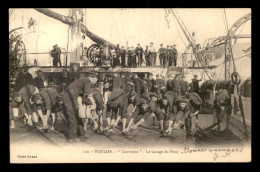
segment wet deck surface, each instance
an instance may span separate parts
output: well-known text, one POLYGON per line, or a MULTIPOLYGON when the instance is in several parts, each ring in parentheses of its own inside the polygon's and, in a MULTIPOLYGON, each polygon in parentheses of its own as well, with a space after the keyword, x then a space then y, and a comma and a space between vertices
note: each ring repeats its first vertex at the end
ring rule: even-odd
MULTIPOLYGON (((187 137, 186 135, 185 128, 183 129, 178 128, 173 130, 171 135, 167 136, 161 135, 159 133, 159 126, 152 126, 152 117, 149 117, 139 128, 128 134, 121 134, 121 125, 119 125, 117 129, 111 133, 107 133, 99 134, 93 132, 91 124, 89 124, 86 136, 84 141, 76 142, 71 143, 66 141, 64 135, 57 131, 53 131, 49 130, 48 133, 43 133, 42 130, 35 129, 31 132, 27 131, 26 127, 21 119, 17 119, 15 122, 16 128, 10 130, 10 141, 11 145, 33 144, 31 145, 42 144, 58 147, 67 146, 78 146, 83 145, 88 147, 99 148, 118 147, 116 148, 125 147, 129 147, 129 148, 153 146, 155 147, 160 146, 168 146, 172 147, 176 146, 191 145, 197 146, 201 145, 195 141, 195 137, 187 137)), ((200 114, 199 119, 198 125, 203 128, 210 126, 212 123, 212 115, 208 114, 200 114)), ((195 118, 192 118, 192 133, 195 133, 196 130, 195 125, 195 118)), ((242 136, 237 129, 231 127, 231 130, 237 135, 243 138, 243 134, 242 136)), ((234 144, 240 145, 244 143, 239 142, 234 144)), ((58 124, 62 124, 60 120, 58 120, 58 124)))

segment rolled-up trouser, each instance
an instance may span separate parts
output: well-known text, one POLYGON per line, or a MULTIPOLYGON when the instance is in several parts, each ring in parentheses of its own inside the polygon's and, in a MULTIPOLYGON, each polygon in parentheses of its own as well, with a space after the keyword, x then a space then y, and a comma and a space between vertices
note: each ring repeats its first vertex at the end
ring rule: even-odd
POLYGON ((76 115, 77 113, 77 105, 76 107, 75 103, 77 99, 76 95, 69 95, 71 94, 67 91, 66 91, 62 94, 63 98, 64 106, 66 109, 66 115, 68 122, 68 139, 75 139, 77 135, 77 127, 78 127, 76 115), (70 99, 75 99, 74 101, 70 99))
POLYGON ((123 118, 126 118, 126 115, 123 111, 123 107, 119 107, 113 108, 108 105, 107 108, 106 118, 116 119, 119 115, 120 116, 123 118))

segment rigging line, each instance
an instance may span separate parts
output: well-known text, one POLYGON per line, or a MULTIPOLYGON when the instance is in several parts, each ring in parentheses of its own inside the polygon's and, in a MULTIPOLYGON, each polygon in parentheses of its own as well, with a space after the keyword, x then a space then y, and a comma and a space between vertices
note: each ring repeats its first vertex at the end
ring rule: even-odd
POLYGON ((219 81, 220 76, 222 72, 224 66, 224 62, 221 68, 221 70, 218 77, 217 81, 219 81))
POLYGON ((166 25, 166 21, 165 21, 163 34, 163 43, 165 40, 165 33, 166 25))
POLYGON ((228 24, 226 14, 225 7, 223 10, 224 12, 226 24, 226 29, 228 34, 228 27, 229 29, 228 24))
MULTIPOLYGON (((238 35, 239 37, 246 23, 244 23, 242 28, 239 33, 238 35)), ((236 43, 234 41, 234 44, 232 45, 232 49, 236 43)))
MULTIPOLYGON (((229 50, 231 54, 231 56, 233 60, 232 59, 233 63, 233 68, 235 72, 236 70, 236 66, 234 60, 233 54, 232 50, 231 43, 232 40, 229 40, 229 45, 231 49, 229 50)), ((226 14, 225 8, 224 7, 224 12, 227 25, 227 33, 228 31, 228 26, 226 14)))
POLYGON ((124 38, 126 43, 126 38, 124 26, 122 16, 120 8, 119 10, 121 21, 121 22, 123 29, 124 33, 123 31, 124 34, 124 38))
POLYGON ((187 45, 184 41, 181 35, 177 26, 177 24, 173 17, 173 14, 172 16, 173 20, 175 24, 175 26, 177 29, 179 35, 182 41, 187 48, 187 45))
POLYGON ((112 9, 111 10, 111 11, 114 21, 116 27, 117 33, 120 41, 121 43, 121 38, 118 30, 116 22, 112 9))
POLYGON ((221 9, 222 17, 224 23, 224 27, 226 34, 223 35, 225 35, 229 34, 227 32, 225 19, 223 9, 221 9))
MULTIPOLYGON (((248 54, 246 55, 244 55, 234 59, 235 60, 245 57, 247 57, 247 56, 252 54, 248 54)), ((226 61, 222 62, 215 67, 218 67, 222 64, 230 60, 224 60, 226 61)))
MULTIPOLYGON (((187 28, 186 27, 183 23, 181 19, 177 13, 177 10, 175 10, 176 12, 176 17, 177 15, 179 19, 182 24, 186 30, 187 33, 190 38, 188 39, 191 39, 191 37, 189 33, 187 28)), ((205 72, 207 72, 207 76, 208 74, 208 73, 205 66, 202 64, 202 60, 200 59, 198 59, 200 63, 204 68, 205 72)), ((213 74, 213 73, 211 69, 210 70, 211 73, 210 73, 214 79, 213 74)), ((195 54, 195 58, 198 58, 196 56, 195 54)))
POLYGON ((177 9, 175 9, 176 13, 176 15, 179 19, 184 28, 187 33, 189 37, 189 39, 193 40, 191 35, 190 34, 188 30, 181 19, 179 14, 178 13, 177 9))

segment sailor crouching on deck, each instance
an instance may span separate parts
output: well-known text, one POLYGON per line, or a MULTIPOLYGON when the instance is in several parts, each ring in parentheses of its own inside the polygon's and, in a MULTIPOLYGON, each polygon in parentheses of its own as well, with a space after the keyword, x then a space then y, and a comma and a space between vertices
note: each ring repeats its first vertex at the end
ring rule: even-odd
MULTIPOLYGON (((213 123, 215 123, 217 119, 217 122, 221 122, 224 118, 226 115, 226 128, 224 129, 229 129, 229 122, 231 114, 232 108, 231 101, 231 97, 227 90, 225 89, 222 89, 218 90, 215 96, 214 104, 213 123)), ((222 129, 221 128, 219 123, 218 126, 218 130, 222 129)))
POLYGON ((189 102, 189 100, 184 98, 178 98, 175 103, 173 107, 173 109, 175 116, 175 122, 173 126, 175 128, 177 128, 179 126, 182 128, 185 122, 186 133, 187 135, 191 135, 191 126, 192 128, 191 119, 191 108, 189 102))
MULTIPOLYGON (((106 116, 108 125, 105 129, 106 131, 111 132, 112 132, 114 128, 118 125, 119 120, 122 118, 126 118, 126 113, 127 103, 126 99, 127 99, 126 93, 121 89, 115 89, 111 94, 107 102, 107 112, 106 116)), ((124 126, 123 127, 124 129, 124 126)))
POLYGON ((63 114, 67 117, 68 123, 68 132, 67 141, 71 142, 74 141, 80 141, 77 139, 77 135, 78 123, 77 121, 79 106, 77 99, 81 95, 83 98, 82 102, 84 105, 87 100, 87 97, 92 95, 91 92, 91 84, 95 84, 97 81, 97 74, 94 72, 90 72, 88 78, 83 77, 71 83, 60 95, 61 95, 63 100, 64 106, 63 106, 65 114, 63 114))
POLYGON ((140 104, 134 108, 134 110, 131 115, 130 120, 127 127, 123 131, 123 133, 127 133, 131 131, 129 130, 133 130, 137 128, 140 124, 144 122, 147 117, 147 115, 146 115, 148 111, 149 103, 148 101, 142 98, 140 100, 140 104))
POLYGON ((19 109, 24 115, 25 119, 28 129, 28 131, 32 131, 32 129, 37 126, 37 128, 41 129, 42 128, 39 124, 37 113, 37 112, 41 119, 43 119, 43 115, 41 109, 37 109, 37 107, 31 100, 31 99, 33 95, 39 93, 38 89, 32 85, 32 81, 30 81, 29 84, 21 88, 14 98, 17 103, 19 103, 19 109), (34 127, 33 126, 34 123, 34 127))

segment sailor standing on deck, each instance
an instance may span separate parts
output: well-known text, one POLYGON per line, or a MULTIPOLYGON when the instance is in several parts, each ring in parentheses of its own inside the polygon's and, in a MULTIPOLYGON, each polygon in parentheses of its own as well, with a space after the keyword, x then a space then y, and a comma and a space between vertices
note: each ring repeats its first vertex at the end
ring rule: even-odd
POLYGON ((133 66, 133 62, 132 64, 133 58, 133 52, 129 47, 127 51, 128 59, 128 66, 131 67, 133 66))
POLYGON ((121 85, 121 79, 119 75, 117 74, 119 73, 114 73, 114 76, 112 86, 112 90, 113 92, 116 88, 117 89, 121 88, 122 83, 121 85))
POLYGON ((143 81, 138 77, 137 73, 134 73, 134 77, 133 80, 135 88, 135 92, 137 93, 140 98, 141 96, 141 89, 143 85, 142 83, 143 81))
POLYGON ((199 81, 197 78, 199 77, 196 75, 194 75, 194 78, 192 80, 192 91, 198 93, 199 95, 199 82, 202 81, 202 77, 199 81))
POLYGON ((43 73, 41 69, 40 68, 37 72, 36 70, 37 75, 38 76, 34 78, 33 81, 34 86, 38 88, 39 92, 40 90, 45 88, 43 78, 43 73))
POLYGON ((171 52, 169 45, 167 45, 166 50, 166 63, 168 64, 165 64, 169 66, 170 62, 169 64, 170 58, 170 50, 171 52))
POLYGON ((177 62, 178 52, 177 51, 175 43, 173 46, 173 66, 175 66, 176 68, 177 62))
POLYGON ((120 80, 121 78, 121 90, 122 88, 125 92, 126 91, 126 87, 127 83, 126 82, 126 78, 124 73, 122 73, 121 76, 120 80))
POLYGON ((141 66, 143 62, 143 49, 138 42, 136 49, 135 50, 136 59, 137 57, 138 61, 138 66, 141 66))
POLYGON ((156 61, 156 55, 155 48, 153 46, 153 41, 152 43, 151 41, 150 46, 148 50, 149 54, 149 60, 150 66, 154 66, 156 61))
POLYGON ((61 49, 59 48, 57 44, 56 44, 53 46, 53 50, 51 51, 51 55, 53 58, 53 66, 58 66, 58 62, 60 66, 62 66, 61 63, 60 54, 61 56, 61 49))
POLYGON ((173 90, 172 91, 177 93, 178 96, 182 95, 181 94, 181 90, 180 79, 179 81, 180 74, 176 74, 174 79, 172 81, 172 86, 173 90))
POLYGON ((163 46, 163 44, 160 44, 159 55, 160 62, 160 66, 161 66, 165 67, 166 65, 166 50, 163 46))
POLYGON ((83 97, 82 102, 85 105, 87 101, 87 97, 92 95, 91 92, 91 84, 96 84, 97 80, 97 74, 93 72, 89 73, 89 78, 81 78, 71 83, 61 94, 63 101, 66 115, 68 119, 68 136, 67 140, 70 142, 74 141, 78 141, 77 138, 77 131, 78 127, 77 118, 79 107, 79 105, 77 101, 78 97, 81 96, 83 97))
POLYGON ((125 51, 124 46, 121 46, 121 63, 122 67, 125 67, 126 65, 126 59, 125 61, 126 55, 126 49, 125 51))

